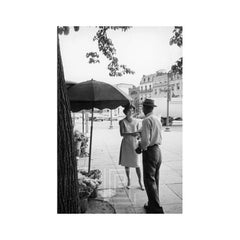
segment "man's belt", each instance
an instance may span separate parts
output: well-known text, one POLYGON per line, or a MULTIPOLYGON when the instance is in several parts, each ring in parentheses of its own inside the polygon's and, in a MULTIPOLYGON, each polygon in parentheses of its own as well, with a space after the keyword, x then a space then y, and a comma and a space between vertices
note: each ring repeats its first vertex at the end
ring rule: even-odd
POLYGON ((147 150, 153 148, 157 146, 159 146, 159 144, 155 144, 151 146, 149 146, 148 145, 147 150))

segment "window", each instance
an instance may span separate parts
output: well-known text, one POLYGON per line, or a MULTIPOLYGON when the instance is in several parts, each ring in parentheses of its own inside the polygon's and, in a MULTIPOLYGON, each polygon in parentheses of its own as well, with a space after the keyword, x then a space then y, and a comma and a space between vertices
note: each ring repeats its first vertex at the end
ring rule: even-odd
POLYGON ((157 95, 157 89, 155 89, 155 95, 157 95))
POLYGON ((171 88, 172 90, 173 92, 174 90, 174 86, 173 84, 171 88))
POLYGON ((149 88, 151 91, 151 87, 153 86, 149 85, 149 88))
POLYGON ((145 90, 147 90, 147 85, 145 85, 145 90))
POLYGON ((143 86, 141 86, 141 91, 143 91, 143 86))
POLYGON ((180 88, 180 84, 178 82, 177 84, 177 90, 181 89, 180 88))

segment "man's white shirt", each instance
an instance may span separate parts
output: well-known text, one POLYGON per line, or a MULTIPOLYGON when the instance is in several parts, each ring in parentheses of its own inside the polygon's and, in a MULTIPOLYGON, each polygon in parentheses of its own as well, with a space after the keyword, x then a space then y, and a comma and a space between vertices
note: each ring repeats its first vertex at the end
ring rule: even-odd
POLYGON ((160 145, 162 142, 162 132, 161 134, 162 129, 162 125, 158 117, 156 117, 152 112, 148 114, 147 114, 143 120, 142 123, 141 142, 141 148, 146 151, 147 147, 152 146, 156 144, 160 145))

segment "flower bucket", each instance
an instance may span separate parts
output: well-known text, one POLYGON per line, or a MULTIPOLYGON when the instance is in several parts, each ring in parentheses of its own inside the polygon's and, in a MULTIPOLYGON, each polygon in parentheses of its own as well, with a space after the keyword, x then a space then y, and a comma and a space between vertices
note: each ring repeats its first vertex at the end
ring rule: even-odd
POLYGON ((80 211, 81 213, 85 213, 87 211, 88 205, 88 198, 84 198, 80 199, 80 211))

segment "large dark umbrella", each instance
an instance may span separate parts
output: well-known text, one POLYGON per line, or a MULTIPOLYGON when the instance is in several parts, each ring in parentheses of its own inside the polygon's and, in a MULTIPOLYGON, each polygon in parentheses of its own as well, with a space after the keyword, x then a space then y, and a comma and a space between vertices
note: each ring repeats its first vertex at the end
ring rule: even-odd
POLYGON ((68 91, 69 89, 70 88, 78 83, 71 81, 66 81, 65 84, 68 91))
POLYGON ((126 94, 118 88, 106 83, 98 81, 92 80, 82 82, 68 88, 68 95, 70 100, 71 110, 73 112, 77 112, 84 109, 91 109, 92 111, 91 126, 90 139, 89 160, 88 171, 90 171, 91 161, 92 137, 93 127, 93 108, 103 109, 105 108, 114 109, 120 106, 124 106, 130 103, 132 99, 126 94))

